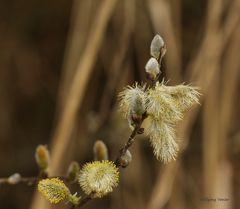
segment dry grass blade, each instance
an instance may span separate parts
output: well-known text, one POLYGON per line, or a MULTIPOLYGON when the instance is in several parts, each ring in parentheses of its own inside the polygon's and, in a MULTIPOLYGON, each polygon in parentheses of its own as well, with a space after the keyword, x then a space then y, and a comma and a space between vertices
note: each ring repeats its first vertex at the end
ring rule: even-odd
MULTIPOLYGON (((203 177, 204 197, 215 198, 217 193, 216 188, 216 181, 217 173, 219 169, 219 154, 220 156, 218 143, 219 137, 219 107, 218 103, 219 101, 218 86, 220 81, 219 76, 214 76, 214 80, 210 84, 208 92, 206 92, 204 107, 203 120, 203 172, 203 177)), ((211 202, 203 207, 207 209, 214 209, 217 207, 215 202, 211 202)))
POLYGON ((60 163, 63 159, 63 155, 67 149, 68 141, 70 137, 74 124, 77 111, 80 107, 85 93, 88 82, 92 72, 92 69, 102 42, 107 24, 110 18, 117 0, 106 0, 101 3, 98 13, 93 24, 88 39, 86 48, 83 53, 83 55, 79 63, 69 91, 68 97, 66 99, 66 103, 61 116, 54 135, 53 138, 53 142, 54 146, 52 152, 52 165, 50 173, 54 173, 59 171, 59 167, 60 163))
POLYGON ((85 42, 87 38, 88 32, 89 34, 90 21, 93 15, 92 14, 94 11, 92 7, 93 2, 92 0, 86 1, 82 1, 74 0, 72 8, 72 12, 70 20, 70 27, 67 39, 62 70, 60 84, 58 92, 59 92, 58 111, 61 111, 65 103, 72 80, 73 76, 75 73, 77 65, 79 61, 79 57, 81 57, 84 48, 86 44, 85 42))
POLYGON ((235 109, 234 106, 236 101, 239 82, 240 68, 240 61, 238 57, 238 53, 240 49, 240 45, 235 43, 240 43, 240 36, 239 23, 237 28, 238 28, 231 41, 230 46, 226 54, 226 60, 223 66, 224 71, 222 77, 222 91, 220 103, 220 126, 219 130, 220 134, 219 151, 221 154, 220 159, 220 167, 219 171, 216 185, 217 185, 218 196, 222 196, 227 197, 231 200, 224 205, 225 206, 221 205, 217 208, 236 208, 237 206, 236 202, 238 201, 237 195, 236 193, 234 197, 232 193, 233 189, 232 179, 233 169, 229 160, 229 150, 227 149, 229 144, 230 135, 232 130, 231 122, 234 114, 235 109))
MULTIPOLYGON (((62 162, 64 161, 64 154, 67 150, 69 141, 72 131, 78 110, 80 107, 85 93, 89 78, 92 72, 92 69, 102 42, 107 24, 115 7, 117 0, 104 0, 101 4, 93 22, 89 36, 87 42, 88 43, 78 64, 76 72, 71 85, 62 114, 59 119, 53 138, 53 142, 54 146, 52 150, 52 165, 50 173, 51 174, 60 172, 62 162)), ((44 208, 42 204, 43 200, 36 197, 33 202, 31 208, 37 209, 44 208)))
POLYGON ((119 44, 120 48, 116 50, 111 63, 110 66, 107 66, 109 69, 107 84, 106 84, 101 101, 100 108, 100 112, 102 120, 104 122, 108 115, 109 117, 109 112, 112 101, 108 98, 114 98, 115 96, 116 84, 118 81, 124 70, 123 65, 127 55, 127 50, 129 50, 129 46, 131 38, 133 32, 133 28, 135 23, 134 15, 135 3, 134 1, 130 1, 126 0, 128 1, 123 1, 124 5, 124 23, 123 21, 124 26, 121 32, 118 32, 120 37, 119 44))

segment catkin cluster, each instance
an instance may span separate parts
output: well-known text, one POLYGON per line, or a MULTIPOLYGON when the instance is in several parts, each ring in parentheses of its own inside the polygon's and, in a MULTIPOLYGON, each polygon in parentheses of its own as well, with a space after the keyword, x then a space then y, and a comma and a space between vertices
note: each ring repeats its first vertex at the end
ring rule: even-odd
POLYGON ((193 105, 199 102, 199 95, 198 88, 183 84, 174 86, 167 86, 164 81, 160 82, 158 80, 160 73, 160 62, 166 51, 165 45, 163 39, 157 34, 152 41, 150 48, 150 53, 152 56, 146 64, 145 69, 147 76, 154 84, 154 85, 147 87, 147 84, 140 85, 136 83, 132 86, 126 87, 119 95, 119 108, 122 113, 129 122, 130 128, 133 130, 136 124, 136 119, 141 120, 143 114, 147 116, 145 129, 147 134, 149 137, 156 158, 165 163, 167 163, 176 158, 177 153, 179 148, 176 142, 174 130, 175 126, 178 121, 182 120, 184 111, 185 111, 193 105))
MULTIPOLYGON (((118 169, 112 161, 104 160, 102 161, 95 161, 90 163, 86 163, 82 168, 82 169, 77 171, 75 163, 70 165, 70 169, 69 173, 72 176, 76 176, 78 182, 85 194, 89 195, 93 198, 98 198, 103 196, 113 191, 111 190, 118 185, 119 178, 119 174, 118 169)), ((79 204, 81 197, 78 197, 77 194, 71 194, 70 191, 63 181, 58 178, 51 178, 45 179, 39 181, 38 185, 38 189, 45 197, 47 199, 52 203, 58 203, 64 200, 68 201, 75 205, 79 204)))

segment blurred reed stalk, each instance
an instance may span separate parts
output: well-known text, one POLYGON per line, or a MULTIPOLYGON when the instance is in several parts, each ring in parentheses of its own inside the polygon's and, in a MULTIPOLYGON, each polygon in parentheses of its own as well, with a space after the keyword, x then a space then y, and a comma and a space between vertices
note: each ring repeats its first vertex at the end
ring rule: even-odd
MULTIPOLYGON (((93 22, 88 36, 86 42, 87 44, 79 61, 77 65, 76 70, 72 79, 68 94, 66 95, 64 107, 62 108, 56 128, 53 136, 52 143, 54 145, 52 148, 52 166, 50 172, 49 170, 50 175, 57 173, 61 173, 63 160, 65 154, 68 148, 69 141, 71 137, 72 132, 76 118, 77 112, 80 109, 84 95, 86 92, 86 87, 93 70, 93 66, 100 48, 104 35, 107 24, 111 17, 111 15, 114 10, 117 0, 103 0, 98 9, 97 13, 93 22)), ((31 208, 33 209, 48 208, 49 206, 36 194, 33 201, 31 208)))

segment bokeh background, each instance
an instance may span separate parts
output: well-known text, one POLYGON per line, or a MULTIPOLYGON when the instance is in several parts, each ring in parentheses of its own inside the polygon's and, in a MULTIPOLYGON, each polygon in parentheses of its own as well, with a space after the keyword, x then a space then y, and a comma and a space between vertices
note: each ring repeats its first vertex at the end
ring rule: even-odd
MULTIPOLYGON (((201 87, 201 105, 196 106, 189 111, 177 128, 177 139, 182 149, 176 161, 165 165, 155 159, 147 138, 139 137, 131 149, 133 160, 129 167, 121 172, 121 180, 117 189, 109 196, 91 202, 84 208, 135 209, 240 209, 240 203, 240 87, 240 0, 106 0, 60 0, 56 1, 36 0, 2 0, 0 8, 0 167, 0 177, 6 177, 13 173, 18 172, 25 176, 36 176, 38 171, 34 158, 35 147, 39 144, 47 144, 52 152, 51 175, 64 174, 69 163, 73 160, 83 163, 93 159, 92 148, 95 140, 101 139, 108 145, 111 159, 113 159, 121 145, 125 142, 130 132, 126 121, 120 117, 117 111, 116 95, 123 87, 136 81, 144 81, 144 67, 149 57, 149 45, 154 35, 159 32, 167 44, 167 52, 162 70, 162 76, 172 85, 185 82, 201 87), (221 201, 217 198, 226 199, 221 201)), ((35 192, 35 188, 20 184, 16 186, 0 185, 0 209, 50 209, 51 207, 42 197, 35 192)), ((69 208, 68 205, 61 204, 52 208, 69 208)))

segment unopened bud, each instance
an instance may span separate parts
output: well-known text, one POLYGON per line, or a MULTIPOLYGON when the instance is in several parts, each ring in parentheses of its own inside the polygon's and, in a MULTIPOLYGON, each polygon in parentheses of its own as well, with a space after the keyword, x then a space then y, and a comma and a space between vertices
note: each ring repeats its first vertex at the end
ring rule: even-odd
POLYGON ((46 146, 44 145, 38 145, 36 149, 35 156, 35 157, 37 164, 41 170, 45 170, 47 169, 49 165, 50 157, 49 152, 46 146))
POLYGON ((158 60, 160 56, 161 50, 163 48, 165 44, 161 36, 157 34, 158 35, 155 35, 151 43, 150 48, 150 54, 155 58, 158 60))
POLYGON ((21 180, 21 175, 18 173, 14 173, 16 174, 13 174, 9 177, 8 177, 7 181, 8 183, 13 185, 19 183, 21 180))
POLYGON ((97 161, 108 160, 108 151, 107 147, 103 141, 99 140, 97 140, 94 144, 93 148, 94 156, 94 160, 97 161))
POLYGON ((149 79, 151 80, 155 80, 160 73, 160 70, 158 61, 154 58, 150 58, 145 67, 146 72, 149 79))
POLYGON ((129 165, 132 160, 132 156, 129 150, 127 150, 125 154, 121 156, 119 162, 121 167, 125 168, 129 165))
POLYGON ((78 175, 80 170, 79 164, 75 161, 74 161, 70 163, 69 168, 68 166, 67 176, 70 181, 74 181, 77 180, 78 175))

